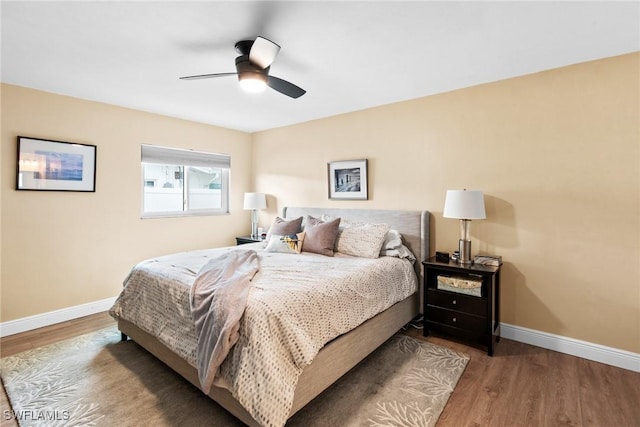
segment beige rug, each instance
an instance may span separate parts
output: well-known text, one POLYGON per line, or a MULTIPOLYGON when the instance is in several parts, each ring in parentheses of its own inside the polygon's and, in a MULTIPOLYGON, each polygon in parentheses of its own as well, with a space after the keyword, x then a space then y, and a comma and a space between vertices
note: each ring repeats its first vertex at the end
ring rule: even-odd
MULTIPOLYGON (((14 410, 3 408, 3 419, 14 417, 21 426, 236 426, 242 424, 185 380, 132 341, 120 342, 120 334, 114 327, 5 358, 0 360, 1 375, 14 410)), ((468 356, 399 334, 391 339, 293 417, 286 426, 434 426, 468 361, 468 356)))

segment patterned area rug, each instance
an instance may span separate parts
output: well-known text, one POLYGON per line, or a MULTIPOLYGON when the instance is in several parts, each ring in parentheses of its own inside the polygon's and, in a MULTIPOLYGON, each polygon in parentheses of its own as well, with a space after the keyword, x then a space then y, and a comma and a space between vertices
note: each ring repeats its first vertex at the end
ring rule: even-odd
MULTIPOLYGON (((15 418, 21 426, 138 426, 143 425, 166 426, 238 426, 242 424, 176 373, 132 341, 120 342, 120 334, 114 327, 1 359, 1 375, 13 408, 4 410, 3 419, 15 418)), ((468 356, 398 333, 288 421, 287 426, 434 426, 468 361, 468 356)))

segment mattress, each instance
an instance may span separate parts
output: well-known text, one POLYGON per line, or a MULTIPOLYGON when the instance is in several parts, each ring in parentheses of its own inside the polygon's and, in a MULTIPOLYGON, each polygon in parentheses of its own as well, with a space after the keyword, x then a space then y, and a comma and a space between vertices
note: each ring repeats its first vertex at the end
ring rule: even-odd
POLYGON ((111 310, 112 315, 129 321, 151 334, 195 368, 196 336, 189 306, 189 289, 201 267, 210 259, 225 251, 257 249, 261 268, 253 279, 245 312, 240 325, 240 338, 220 368, 220 381, 257 421, 264 425, 284 425, 289 413, 299 375, 324 345, 417 291, 417 281, 413 265, 407 260, 391 257, 375 259, 360 258, 339 254, 329 257, 309 253, 289 254, 266 252, 262 243, 236 247, 196 251, 155 258, 136 265, 125 281, 123 291, 111 310))

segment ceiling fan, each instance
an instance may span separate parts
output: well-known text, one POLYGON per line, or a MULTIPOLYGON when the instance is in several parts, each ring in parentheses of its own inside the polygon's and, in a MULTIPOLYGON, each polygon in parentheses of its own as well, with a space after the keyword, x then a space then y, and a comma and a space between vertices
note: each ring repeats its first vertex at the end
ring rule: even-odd
POLYGON ((298 98, 306 93, 305 90, 289 82, 274 76, 269 75, 270 67, 279 51, 281 46, 265 38, 259 36, 254 40, 246 40, 240 41, 235 44, 235 49, 240 55, 235 60, 236 72, 218 73, 179 77, 183 80, 190 80, 221 77, 237 75, 241 87, 245 90, 252 92, 256 92, 264 90, 267 86, 279 92, 292 98, 298 98))

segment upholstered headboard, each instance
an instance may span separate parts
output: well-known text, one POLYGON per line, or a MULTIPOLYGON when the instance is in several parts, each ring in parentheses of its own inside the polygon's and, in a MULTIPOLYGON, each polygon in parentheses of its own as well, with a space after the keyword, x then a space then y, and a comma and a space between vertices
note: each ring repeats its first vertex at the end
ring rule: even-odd
POLYGON ((355 221, 373 223, 385 223, 390 225, 392 229, 398 230, 403 236, 405 243, 417 258, 416 269, 420 283, 422 279, 422 266, 420 261, 426 260, 430 255, 430 230, 429 223, 431 214, 427 211, 387 210, 355 209, 325 208, 283 207, 283 218, 296 218, 305 215, 309 215, 320 218, 323 214, 335 217, 339 217, 355 221))

